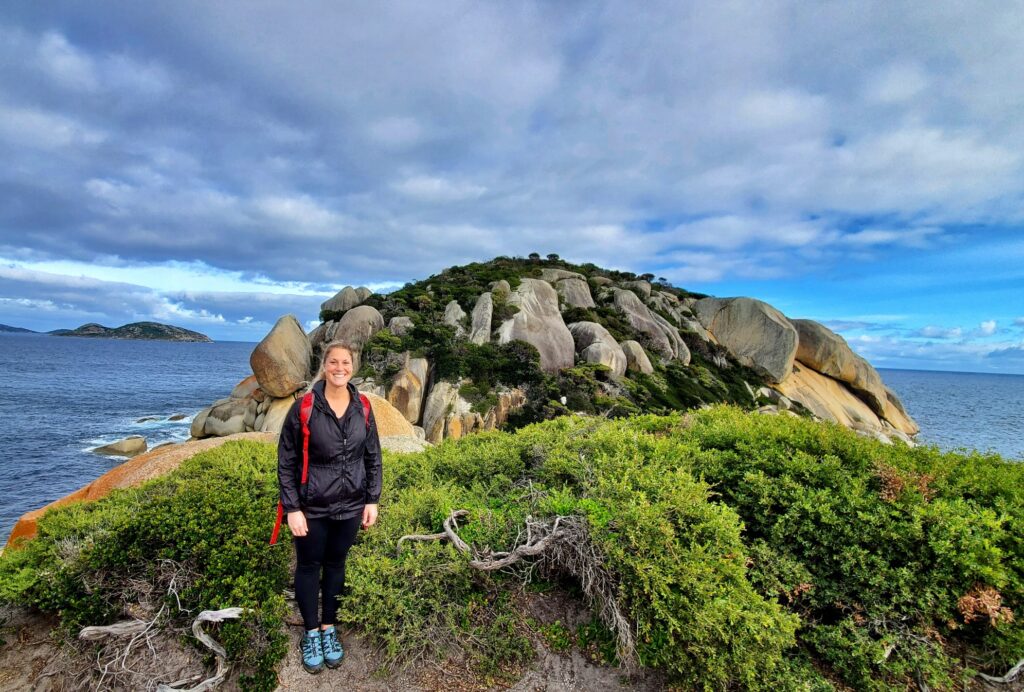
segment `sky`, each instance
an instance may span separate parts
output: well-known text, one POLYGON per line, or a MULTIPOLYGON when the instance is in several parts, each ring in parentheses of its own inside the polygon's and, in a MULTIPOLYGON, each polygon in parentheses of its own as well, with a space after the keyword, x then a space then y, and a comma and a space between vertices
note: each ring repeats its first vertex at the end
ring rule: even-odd
POLYGON ((760 298, 791 317, 821 320, 878 367, 1024 373, 1024 5, 1004 2, 438 2, 27 2, 9 1, 0 5, 0 323, 38 330, 153 320, 195 329, 219 340, 259 341, 283 313, 315 325, 320 303, 346 284, 385 292, 458 264, 533 253, 660 277, 694 292, 760 298))

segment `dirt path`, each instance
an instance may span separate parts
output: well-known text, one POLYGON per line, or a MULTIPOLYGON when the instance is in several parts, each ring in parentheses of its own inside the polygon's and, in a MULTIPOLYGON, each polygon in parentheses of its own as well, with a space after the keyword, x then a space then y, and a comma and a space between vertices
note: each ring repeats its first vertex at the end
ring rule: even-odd
MULTIPOLYGON (((622 669, 594 664, 575 648, 563 653, 552 652, 539 637, 534 642, 536 657, 527 667, 519 672, 520 678, 507 684, 490 685, 467 670, 452 664, 423 664, 412 670, 397 673, 386 677, 374 677, 381 659, 363 639, 352 632, 341 632, 345 655, 343 662, 337 669, 310 676, 302 667, 298 647, 302 632, 301 624, 289 627, 291 647, 279 673, 280 690, 353 690, 361 692, 418 692, 486 690, 509 690, 513 692, 624 691, 651 691, 665 689, 660 675, 649 674, 644 678, 628 678, 622 669)), ((544 625, 558 620, 571 630, 591 617, 581 604, 561 594, 535 595, 525 600, 526 615, 544 625)), ((293 617, 295 623, 301 622, 296 611, 293 617)))

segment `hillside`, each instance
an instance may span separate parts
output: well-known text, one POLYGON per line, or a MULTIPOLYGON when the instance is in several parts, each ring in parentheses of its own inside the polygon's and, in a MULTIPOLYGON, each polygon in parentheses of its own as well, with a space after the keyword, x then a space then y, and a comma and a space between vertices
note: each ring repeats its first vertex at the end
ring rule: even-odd
POLYGON ((89 323, 72 330, 63 329, 48 332, 56 336, 67 336, 143 340, 158 340, 192 342, 212 342, 210 338, 203 334, 176 326, 152 322, 138 322, 128 324, 115 328, 110 328, 94 323, 89 323))
POLYGON ((842 338, 817 322, 788 318, 772 306, 752 298, 716 298, 690 292, 653 277, 569 263, 554 256, 499 259, 455 267, 382 296, 363 288, 346 287, 321 306, 321 324, 307 335, 294 317, 284 316, 252 354, 253 381, 199 414, 191 432, 196 438, 254 430, 274 432, 281 416, 268 413, 286 408, 290 397, 314 376, 323 344, 333 339, 345 340, 355 349, 358 388, 387 398, 431 443, 483 430, 509 429, 575 412, 615 417, 686 410, 723 402, 768 414, 796 415, 838 422, 880 440, 898 439, 909 444, 919 429, 871 365, 852 351, 842 338))
POLYGON ((0 324, 0 332, 17 333, 39 333, 32 330, 23 328, 0 324))

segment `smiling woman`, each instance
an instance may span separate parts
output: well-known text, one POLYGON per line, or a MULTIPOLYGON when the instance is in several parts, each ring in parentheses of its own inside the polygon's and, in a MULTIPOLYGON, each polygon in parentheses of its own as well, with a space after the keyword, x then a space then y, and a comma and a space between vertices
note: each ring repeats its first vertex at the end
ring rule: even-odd
POLYGON ((303 666, 310 674, 320 673, 324 666, 337 667, 344 653, 335 628, 338 600, 344 586, 346 557, 360 527, 367 530, 376 523, 382 484, 382 455, 376 424, 367 398, 350 383, 353 372, 353 350, 349 345, 334 340, 324 347, 319 374, 308 393, 294 404, 283 425, 278 446, 278 475, 281 511, 286 512, 296 551, 295 594, 306 631, 301 644, 303 666), (319 600, 323 608, 316 612, 319 600))

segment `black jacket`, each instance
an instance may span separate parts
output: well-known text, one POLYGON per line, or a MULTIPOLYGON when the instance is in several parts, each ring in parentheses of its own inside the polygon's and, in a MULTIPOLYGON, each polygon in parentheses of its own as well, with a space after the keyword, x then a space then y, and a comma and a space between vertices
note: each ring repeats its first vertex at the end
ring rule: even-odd
POLYGON ((301 398, 294 403, 283 424, 278 446, 278 475, 281 502, 286 512, 301 510, 309 518, 332 517, 338 519, 347 519, 361 514, 365 505, 379 502, 382 483, 382 454, 377 430, 372 410, 367 431, 360 394, 352 384, 348 385, 351 403, 341 418, 336 418, 324 395, 325 382, 319 381, 313 387, 313 404, 309 420, 309 459, 307 485, 300 485, 303 456, 303 436, 300 416, 301 398))

